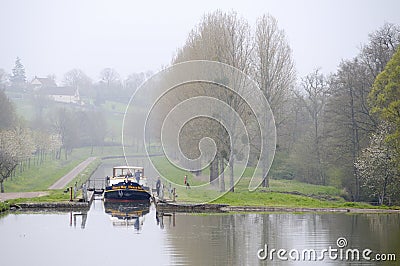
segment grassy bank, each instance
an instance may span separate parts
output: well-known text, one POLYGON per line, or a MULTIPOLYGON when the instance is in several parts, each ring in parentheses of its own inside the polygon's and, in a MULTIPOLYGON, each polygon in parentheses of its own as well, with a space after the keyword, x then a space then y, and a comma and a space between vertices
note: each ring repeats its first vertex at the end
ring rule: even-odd
MULTIPOLYGON (((196 188, 188 189, 183 186, 183 176, 188 175, 191 186, 197 186, 208 182, 207 170, 203 172, 203 176, 196 177, 189 172, 181 170, 172 166, 162 157, 158 157, 153 159, 159 168, 160 173, 167 177, 172 182, 171 186, 175 188, 179 197, 175 198, 178 202, 193 203, 208 202, 222 204, 228 204, 232 206, 260 206, 283 207, 325 208, 389 208, 384 206, 374 206, 366 203, 358 202, 349 202, 345 200, 346 196, 344 191, 333 186, 327 186, 315 185, 304 183, 294 180, 271 179, 269 188, 260 187, 255 191, 251 192, 247 190, 252 172, 250 168, 246 170, 242 179, 235 185, 235 192, 228 192, 221 196, 218 187, 212 188, 196 188)), ((165 195, 168 197, 169 182, 165 182, 165 195)), ((225 180, 226 187, 228 187, 229 181, 228 175, 226 175, 225 180)))
POLYGON ((8 200, 7 202, 10 204, 14 204, 25 203, 30 202, 28 203, 45 202, 60 202, 69 201, 70 199, 70 193, 68 192, 64 192, 64 190, 48 190, 48 195, 40 197, 30 198, 23 198, 8 200))
POLYGON ((17 173, 17 175, 11 179, 7 180, 4 184, 6 192, 19 192, 40 191, 45 190, 60 178, 66 174, 70 171, 81 162, 90 156, 90 148, 83 148, 79 149, 75 149, 67 160, 63 158, 58 160, 47 159, 43 164, 39 165, 32 166, 21 173, 17 173))
MULTIPOLYGON (((107 147, 95 147, 92 155, 91 151, 91 147, 75 148, 66 160, 62 155, 62 158, 58 160, 54 159, 48 159, 40 165, 33 165, 21 173, 17 172, 16 176, 7 180, 4 182, 5 192, 18 192, 41 191, 47 190, 49 186, 50 186, 60 178, 66 174, 83 161, 89 157, 92 156, 100 157, 112 155, 123 155, 121 146, 111 146, 107 147)), ((79 175, 77 180, 74 180, 72 184, 76 181, 80 184, 90 176, 91 172, 100 164, 100 160, 96 160, 86 169, 79 175)))
POLYGON ((0 213, 4 212, 8 210, 9 210, 10 204, 7 202, 0 202, 0 213))
POLYGON ((178 197, 178 201, 185 202, 200 202, 209 201, 218 204, 227 204, 233 206, 258 206, 281 207, 323 208, 388 208, 386 207, 381 207, 359 202, 347 202, 342 196, 342 191, 336 188, 328 186, 320 186, 302 183, 297 181, 279 180, 270 180, 270 188, 259 188, 255 191, 251 192, 247 191, 247 183, 245 177, 235 188, 235 192, 228 192, 222 196, 214 200, 219 194, 216 190, 207 192, 203 191, 194 192, 193 190, 180 190, 178 197))

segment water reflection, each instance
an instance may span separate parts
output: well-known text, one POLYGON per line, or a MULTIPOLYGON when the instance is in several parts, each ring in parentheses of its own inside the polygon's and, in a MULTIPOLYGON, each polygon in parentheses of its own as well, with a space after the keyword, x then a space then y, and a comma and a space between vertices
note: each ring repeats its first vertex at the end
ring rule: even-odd
MULTIPOLYGON (((276 252, 274 259, 258 260, 257 251, 267 245, 271 249, 301 250, 312 249, 318 251, 331 247, 337 248, 337 238, 344 237, 349 243, 345 248, 370 249, 375 253, 391 253, 396 254, 397 264, 400 259, 400 216, 396 214, 359 214, 355 215, 341 214, 328 214, 308 213, 304 214, 278 213, 263 214, 255 213, 241 214, 190 215, 181 214, 177 215, 174 226, 165 226, 167 246, 172 247, 171 253, 175 254, 174 263, 194 265, 286 265, 308 265, 311 261, 284 261, 277 259, 276 252)), ((314 265, 348 265, 348 261, 338 259, 330 260, 327 255, 323 261, 313 261, 314 265)), ((375 261, 364 261, 354 262, 358 265, 376 265, 375 261)))
POLYGON ((141 231, 145 218, 144 216, 150 212, 150 203, 142 202, 104 202, 105 213, 109 214, 113 225, 114 226, 133 227, 137 231, 141 231))
MULTIPOLYGON (((14 212, 0 218, 0 257, 1 265, 71 265, 71 261, 83 265, 204 265, 308 265, 309 262, 300 261, 259 260, 256 252, 266 244, 270 248, 281 249, 310 249, 321 250, 330 246, 336 247, 336 241, 340 236, 347 239, 349 248, 370 249, 376 252, 396 253, 397 265, 400 258, 400 214, 330 214, 308 213, 301 214, 285 213, 210 214, 170 213, 157 212, 154 205, 107 203, 96 199, 88 212, 14 212), (106 254, 120 254, 122 247, 136 247, 137 256, 128 262, 126 256, 110 256, 106 254), (104 243, 108 243, 107 253, 98 255, 104 243), (93 247, 98 247, 94 253, 87 252, 93 247), (63 260, 66 254, 72 254, 68 260, 63 260), (46 260, 43 260, 43 250, 46 250, 46 260), (19 256, 22 249, 25 256, 19 256)), ((327 259, 311 263, 315 265, 349 265, 346 261, 332 261, 327 259)), ((376 265, 373 261, 361 261, 355 265, 376 265)))
POLYGON ((164 218, 165 216, 165 220, 166 218, 169 227, 171 227, 171 224, 174 228, 176 224, 176 217, 175 213, 168 213, 160 212, 156 211, 156 221, 158 226, 162 229, 164 229, 164 223, 165 223, 164 218))
POLYGON ((79 212, 72 212, 71 210, 70 215, 70 224, 71 228, 73 225, 75 229, 77 224, 77 219, 80 219, 81 221, 81 228, 84 229, 85 229, 87 218, 87 211, 79 212))

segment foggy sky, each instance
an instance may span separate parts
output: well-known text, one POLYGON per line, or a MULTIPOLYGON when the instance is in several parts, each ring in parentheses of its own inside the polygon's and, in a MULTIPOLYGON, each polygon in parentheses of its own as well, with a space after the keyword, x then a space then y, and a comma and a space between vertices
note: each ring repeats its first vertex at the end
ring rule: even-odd
POLYGON ((324 73, 334 72, 342 59, 349 59, 357 55, 359 47, 368 41, 368 34, 376 30, 386 22, 400 24, 400 0, 339 0, 247 1, 217 1, 213 0, 191 1, 101 1, 97 0, 83 1, 78 0, 66 1, 42 0, 0 0, 0 67, 10 74, 17 56, 21 58, 26 70, 28 81, 34 76, 44 76, 55 73, 59 82, 65 73, 73 68, 80 68, 96 82, 99 78, 99 72, 106 67, 115 68, 124 78, 131 73, 151 70, 156 71, 169 64, 176 50, 183 45, 191 29, 197 25, 205 13, 219 9, 223 11, 235 11, 249 22, 254 29, 256 18, 267 12, 277 18, 279 27, 285 31, 291 47, 299 76, 304 76, 320 66, 324 73))

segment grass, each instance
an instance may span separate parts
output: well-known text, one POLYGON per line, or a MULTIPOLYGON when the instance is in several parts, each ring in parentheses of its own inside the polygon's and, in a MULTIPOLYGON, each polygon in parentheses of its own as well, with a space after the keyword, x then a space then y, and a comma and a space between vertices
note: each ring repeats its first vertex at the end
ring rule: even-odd
POLYGON ((10 206, 11 205, 7 202, 0 202, 0 213, 4 212, 5 211, 9 210, 10 206))
POLYGON ((10 204, 29 203, 48 202, 58 202, 69 201, 70 199, 70 193, 68 192, 66 193, 62 190, 49 190, 48 192, 49 194, 45 196, 32 198, 23 198, 8 200, 9 205, 10 204))
POLYGON ((5 191, 8 192, 18 192, 41 191, 45 190, 60 178, 66 174, 70 171, 81 162, 90 156, 90 148, 82 148, 74 150, 67 160, 63 158, 59 160, 46 160, 42 165, 33 166, 19 174, 11 180, 12 179, 4 181, 5 191))
MULTIPOLYGON (((108 146, 106 147, 95 147, 93 155, 91 152, 91 148, 87 147, 74 149, 72 153, 66 161, 64 157, 58 160, 52 159, 45 160, 44 164, 32 166, 21 173, 17 171, 17 175, 11 179, 6 180, 4 184, 6 192, 18 192, 41 191, 45 191, 56 181, 70 171, 81 162, 91 156, 95 156, 99 157, 113 155, 123 155, 121 146, 108 146)), ((86 180, 91 174, 94 169, 102 162, 98 159, 93 162, 72 182, 68 185, 73 185, 76 180, 80 184, 86 180)))
POLYGON ((293 180, 270 180, 270 188, 258 188, 256 191, 252 192, 247 191, 248 178, 243 178, 235 188, 235 193, 230 192, 213 201, 213 203, 229 204, 235 206, 260 206, 283 207, 321 208, 380 208, 377 206, 373 206, 369 204, 360 202, 348 202, 344 199, 342 190, 336 188, 331 186, 325 186, 308 184, 293 180))
MULTIPOLYGON (((212 188, 194 188, 193 186, 204 184, 208 181, 208 176, 196 177, 187 171, 184 171, 173 166, 163 157, 157 157, 152 159, 159 170, 167 179, 173 182, 172 186, 176 188, 178 196, 176 199, 178 202, 197 203, 208 202, 222 204, 228 204, 234 206, 260 206, 283 207, 322 208, 385 208, 387 207, 373 206, 367 203, 357 202, 347 202, 344 198, 345 194, 342 190, 332 186, 326 186, 303 183, 295 180, 271 179, 269 188, 260 187, 255 191, 251 192, 247 189, 253 169, 246 169, 244 176, 235 186, 235 192, 228 192, 223 195, 218 191, 218 187, 212 188), (183 185, 183 178, 186 174, 193 189, 186 189, 183 185)), ((226 188, 229 183, 228 173, 226 174, 225 179, 226 188)), ((166 182, 164 187, 169 188, 169 182, 166 182)), ((168 190, 165 190, 166 197, 168 197, 168 190)))

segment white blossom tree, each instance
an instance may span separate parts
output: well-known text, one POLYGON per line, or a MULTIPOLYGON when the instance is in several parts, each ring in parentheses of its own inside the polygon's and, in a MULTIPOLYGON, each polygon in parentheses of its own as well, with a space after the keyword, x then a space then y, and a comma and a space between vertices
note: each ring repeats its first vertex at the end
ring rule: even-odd
POLYGON ((355 163, 361 186, 361 190, 373 199, 377 199, 379 204, 391 204, 393 200, 397 200, 399 199, 398 195, 400 183, 400 177, 394 159, 394 151, 389 147, 385 141, 385 138, 389 131, 389 127, 387 124, 383 124, 378 127, 378 131, 372 134, 369 147, 363 150, 361 155, 355 163))
POLYGON ((26 128, 20 126, 16 126, 10 129, 0 131, 0 192, 3 193, 4 191, 4 186, 3 182, 10 177, 12 173, 20 162, 30 157, 35 150, 35 146, 32 138, 32 134, 30 130, 26 128))

